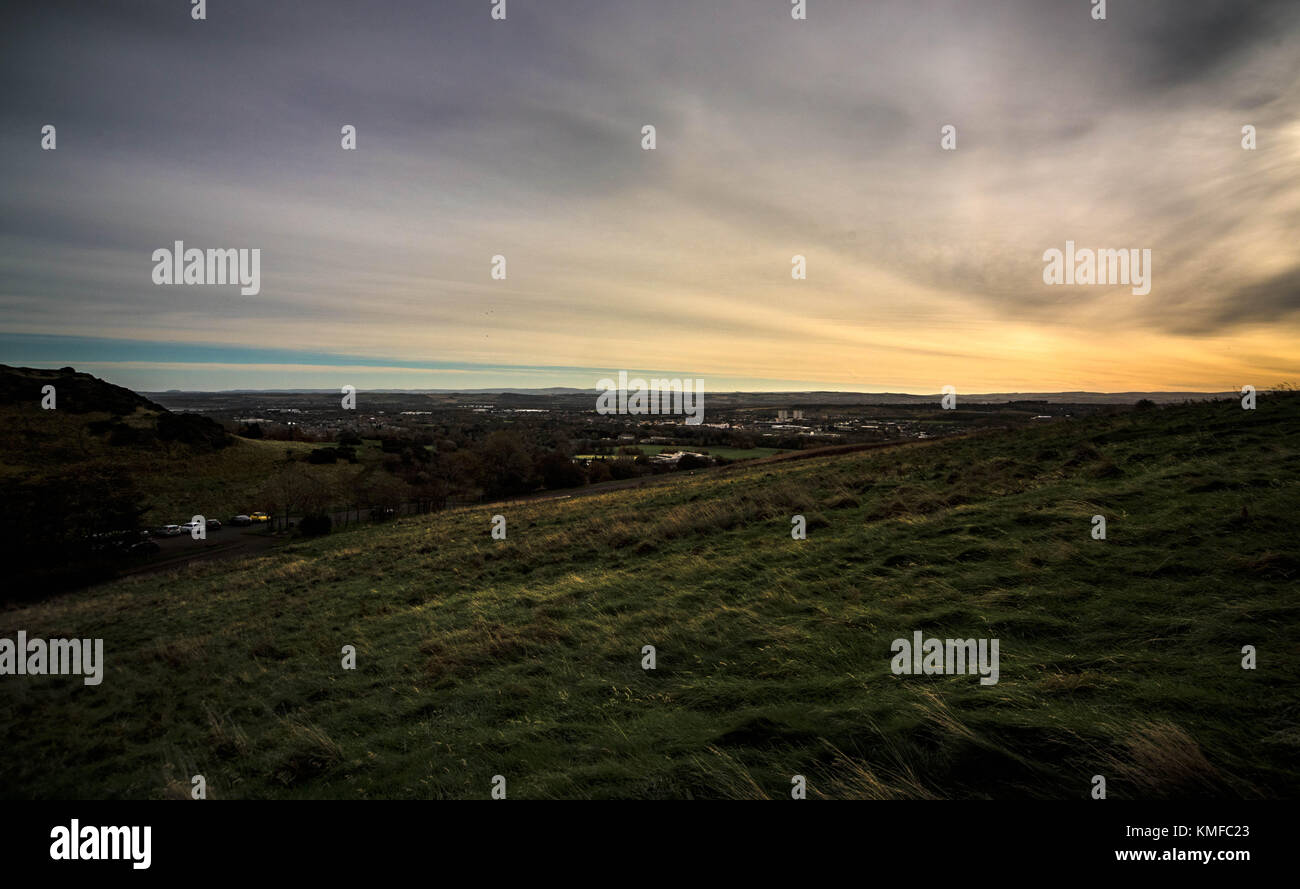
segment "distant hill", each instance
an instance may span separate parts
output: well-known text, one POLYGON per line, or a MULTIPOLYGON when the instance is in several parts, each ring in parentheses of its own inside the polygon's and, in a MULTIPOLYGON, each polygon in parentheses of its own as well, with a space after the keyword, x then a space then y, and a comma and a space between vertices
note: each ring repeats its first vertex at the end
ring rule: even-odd
MULTIPOLYGON (((596 394, 601 390, 564 387, 551 387, 534 389, 504 388, 470 389, 401 389, 381 388, 365 390, 370 392, 388 394, 445 394, 478 395, 506 394, 546 396, 596 394)), ((334 395, 338 394, 339 389, 261 389, 209 390, 173 390, 146 393, 152 395, 221 394, 279 395, 290 394, 323 394, 334 395)))
MULTIPOLYGON (((113 574, 115 557, 139 540, 138 532, 158 503, 195 502, 192 492, 209 473, 204 460, 234 442, 221 425, 203 416, 177 414, 131 391, 70 368, 47 370, 0 365, 0 524, 0 559, 5 566, 8 597, 33 598, 113 574), (43 408, 43 387, 54 386, 52 409, 43 408)), ((175 514, 188 518, 198 510, 175 514)))
MULTIPOLYGON (((1037 401, 1065 404, 1132 404, 1144 398, 1161 404, 1238 397, 1240 392, 1144 391, 1110 393, 1081 391, 1065 392, 997 393, 958 393, 959 402, 983 404, 1037 401)), ((937 403, 941 397, 940 393, 920 395, 901 393, 868 393, 816 390, 775 392, 709 391, 706 385, 705 397, 719 400, 778 405, 808 403, 831 405, 920 405, 937 403)), ((532 389, 514 388, 458 389, 373 389, 368 391, 376 394, 455 395, 477 396, 506 395, 545 397, 576 396, 595 396, 603 390, 563 387, 532 389)), ((214 392, 177 390, 145 393, 160 398, 204 394, 287 395, 338 394, 336 389, 239 389, 214 392)))
MULTIPOLYGON (((61 432, 65 437, 76 427, 94 436, 105 436, 109 445, 130 445, 147 447, 155 443, 178 443, 205 449, 217 449, 231 444, 231 438, 219 423, 199 415, 173 413, 163 406, 130 390, 69 367, 53 370, 0 365, 0 408, 32 418, 43 417, 51 430, 60 418, 72 415, 80 419, 70 425, 63 422, 61 432), (54 386, 54 407, 50 410, 43 409, 43 388, 54 386)), ((37 456, 32 449, 25 448, 11 457, 28 458, 37 456)), ((22 444, 9 441, 9 447, 22 444)), ((0 457, 7 455, 0 447, 0 457)))
POLYGON ((1300 794, 1300 667, 1296 496, 1300 493, 1300 398, 1279 393, 1246 412, 1235 400, 1154 408, 825 458, 736 467, 635 490, 450 511, 293 544, 260 558, 193 565, 178 573, 135 578, 3 614, 3 625, 37 636, 104 636, 107 674, 92 694, 75 679, 44 679, 37 695, 11 678, 0 685, 0 786, 8 798, 187 797, 191 774, 205 774, 211 798, 488 798, 490 775, 507 775, 511 798, 789 798, 792 774, 806 776, 809 798, 1088 798, 1093 775, 1105 775, 1109 799, 1293 798, 1300 794), (975 675, 897 675, 891 668, 893 639, 997 639, 1000 681, 983 687, 975 675), (339 669, 343 645, 355 646, 357 670, 339 669), (791 539, 792 515, 806 518, 807 540, 791 539), (1258 669, 1242 669, 1244 645, 1258 649, 1258 669), (507 519, 507 539, 491 539, 494 514, 507 519), (1095 515, 1107 519, 1106 539, 1093 538, 1095 515), (643 669, 646 646, 655 646, 655 670, 643 669))

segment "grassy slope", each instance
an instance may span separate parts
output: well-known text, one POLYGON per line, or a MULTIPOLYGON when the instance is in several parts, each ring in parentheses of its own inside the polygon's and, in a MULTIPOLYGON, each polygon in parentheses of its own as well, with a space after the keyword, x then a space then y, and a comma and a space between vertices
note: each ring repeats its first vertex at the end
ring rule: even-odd
MULTIPOLYGON (((141 476, 141 488, 152 508, 145 518, 150 522, 170 522, 186 520, 196 512, 225 520, 232 515, 260 510, 268 511, 272 506, 258 493, 268 479, 283 468, 286 450, 299 457, 323 445, 304 443, 237 439, 231 447, 193 460, 170 461, 141 476), (194 502, 204 508, 192 509, 194 502)), ((381 462, 382 454, 378 448, 362 448, 358 450, 359 464, 340 463, 304 466, 306 472, 335 486, 342 485, 363 471, 368 462, 381 462)))
POLYGON ((1226 795, 1296 796, 1300 789, 1296 511, 1300 401, 1265 399, 1253 414, 1227 402, 773 466, 757 466, 589 498, 508 507, 509 540, 488 538, 490 510, 460 510, 294 545, 265 558, 198 565, 0 614, 0 635, 104 636, 109 670, 98 689, 67 678, 0 678, 0 790, 6 796, 154 797, 184 793, 190 774, 204 773, 213 797, 486 797, 493 774, 507 775, 511 797, 788 796, 791 774, 807 775, 810 796, 1087 797, 1093 774, 1107 775, 1110 797, 1226 795), (896 677, 889 672, 890 641, 920 628, 929 635, 1000 638, 1001 683, 981 688, 974 677, 896 677), (790 540, 790 514, 808 516, 809 540, 790 540), (341 645, 357 645, 359 670, 340 670, 341 645), (1090 539, 1090 516, 1107 515, 1109 540, 1090 539), (1259 670, 1240 669, 1242 644, 1258 646, 1259 670), (658 670, 639 669, 643 644, 658 646, 658 670))
MULTIPOLYGON (((629 446, 640 450, 644 455, 658 454, 664 452, 688 451, 701 452, 731 460, 740 460, 767 457, 780 453, 780 449, 767 447, 741 448, 710 446, 670 445, 652 445, 638 444, 629 446)), ((575 457, 586 459, 597 458, 611 459, 620 455, 616 454, 595 455, 591 454, 579 454, 575 457)))
MULTIPOLYGON (((233 445, 215 452, 197 452, 182 444, 158 442, 145 446, 111 446, 106 436, 89 434, 86 424, 111 417, 106 413, 75 414, 8 405, 0 407, 0 454, 6 455, 0 466, 0 474, 38 478, 57 475, 71 464, 91 471, 96 468, 125 470, 134 478, 149 507, 143 518, 146 524, 184 522, 196 513, 224 520, 231 515, 270 508, 258 498, 259 489, 282 467, 287 449, 300 456, 321 445, 233 438, 233 445)), ((361 463, 306 466, 305 472, 339 484, 361 472, 367 464, 382 462, 383 455, 378 445, 357 449, 361 463)), ((126 422, 143 427, 153 425, 156 414, 140 409, 126 422)))

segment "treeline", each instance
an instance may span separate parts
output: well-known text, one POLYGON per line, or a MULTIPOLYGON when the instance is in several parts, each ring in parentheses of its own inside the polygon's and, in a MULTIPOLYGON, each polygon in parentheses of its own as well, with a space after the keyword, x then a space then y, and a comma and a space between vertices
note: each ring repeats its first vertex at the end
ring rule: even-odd
POLYGON ((392 517, 405 508, 418 512, 436 511, 451 505, 521 496, 541 491, 573 489, 590 484, 712 465, 711 459, 684 457, 677 467, 653 463, 636 448, 623 448, 620 454, 585 465, 573 459, 574 446, 568 442, 523 435, 520 431, 498 429, 477 440, 469 439, 462 445, 445 438, 434 443, 429 435, 381 438, 380 445, 384 456, 381 462, 361 462, 357 452, 365 443, 353 432, 339 434, 337 444, 319 447, 297 457, 290 451, 281 467, 259 490, 260 500, 277 519, 276 528, 284 527, 292 516, 303 533, 327 533, 335 524, 392 517), (311 467, 341 462, 364 466, 357 473, 321 474, 311 467))
MULTIPOLYGON (((637 449, 624 447, 609 459, 592 461, 588 466, 574 461, 575 445, 567 441, 539 437, 531 439, 519 429, 498 429, 477 440, 460 445, 444 440, 435 445, 395 438, 383 439, 381 445, 388 457, 383 464, 386 471, 420 491, 435 491, 440 495, 489 500, 524 495, 544 490, 563 490, 616 479, 622 479, 673 471, 673 466, 653 463, 637 449)), ((693 468, 711 464, 709 460, 685 458, 679 468, 693 468)))

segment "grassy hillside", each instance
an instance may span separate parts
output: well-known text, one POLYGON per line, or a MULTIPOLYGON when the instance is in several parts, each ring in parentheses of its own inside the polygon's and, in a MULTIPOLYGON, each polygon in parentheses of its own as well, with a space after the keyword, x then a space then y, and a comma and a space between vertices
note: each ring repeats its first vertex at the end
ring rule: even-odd
MULTIPOLYGON (((743 460, 766 457, 779 453, 780 449, 768 447, 738 448, 721 446, 702 446, 697 448, 683 445, 656 445, 639 444, 627 446, 647 455, 658 454, 663 452, 690 451, 704 453, 727 460, 743 460)), ((578 454, 577 457, 583 459, 612 459, 618 456, 617 454, 598 455, 594 454, 578 454)))
MULTIPOLYGON (((268 479, 283 467, 288 451, 300 458, 316 446, 308 443, 261 441, 230 437, 224 447, 214 448, 192 440, 164 440, 158 436, 161 422, 190 422, 220 429, 203 418, 174 414, 136 394, 83 373, 0 366, 0 481, 23 480, 34 482, 76 474, 92 477, 111 473, 130 479, 142 495, 143 522, 153 524, 187 521, 194 513, 219 518, 270 507, 259 494, 268 479), (48 383, 58 388, 57 410, 40 408, 40 387, 48 383), (122 430, 132 430, 141 440, 123 442, 122 430)), ((303 466, 303 472, 339 490, 364 469, 382 462, 382 452, 377 444, 358 449, 359 464, 303 466)))
POLYGON ((806 775, 810 797, 1088 797, 1093 774, 1106 775, 1110 797, 1285 796, 1300 794, 1300 610, 1296 507, 1300 469, 1300 401, 1275 397, 1249 413, 1226 401, 822 459, 730 469, 633 491, 507 507, 508 540, 489 538, 491 509, 459 510, 291 545, 260 559, 202 564, 0 613, 0 636, 104 637, 108 668, 98 688, 67 677, 0 677, 0 794, 9 797, 155 797, 185 795, 191 774, 204 774, 212 797, 488 797, 492 775, 506 775, 510 797, 788 797, 792 774, 806 775), (1001 682, 982 688, 974 676, 893 676, 890 642, 917 629, 929 636, 1000 639, 1001 682), (791 540, 790 516, 807 516, 808 540, 791 540), (358 670, 340 669, 340 647, 357 646, 358 670), (1108 540, 1090 538, 1092 515, 1107 516, 1108 540), (641 670, 641 647, 657 646, 658 670, 641 670), (1259 669, 1241 669, 1241 647, 1257 646, 1259 669))
MULTIPOLYGON (((320 446, 307 443, 266 441, 235 438, 233 446, 198 460, 175 460, 155 464, 153 471, 140 473, 140 487, 150 506, 145 521, 161 523, 186 520, 196 512, 225 520, 230 515, 273 508, 261 492, 269 478, 282 468, 288 451, 298 458, 320 446)), ((359 449, 360 463, 304 466, 302 471, 340 490, 368 466, 383 461, 378 447, 359 449)))

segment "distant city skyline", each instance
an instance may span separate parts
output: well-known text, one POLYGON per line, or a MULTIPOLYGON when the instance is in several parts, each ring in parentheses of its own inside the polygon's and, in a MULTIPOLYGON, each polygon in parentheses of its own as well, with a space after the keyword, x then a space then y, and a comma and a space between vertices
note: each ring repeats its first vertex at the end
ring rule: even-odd
POLYGON ((506 21, 493 21, 490 3, 271 4, 225 0, 196 23, 186 4, 157 1, 118 6, 34 4, 12 11, 0 44, 6 96, 0 120, 0 363, 82 369, 132 389, 589 387, 618 369, 704 379, 709 390, 927 392, 1228 390, 1300 381, 1300 55, 1300 3, 1176 0, 1110 5, 1107 21, 1093 21, 1089 1, 816 0, 798 22, 785 2, 511 3, 506 21), (153 255, 180 242, 197 249, 258 250, 256 287, 155 284, 153 255), (1144 256, 1142 286, 1077 284, 1072 263, 1047 284, 1044 254, 1078 248, 1144 256), (57 128, 57 148, 41 150, 44 126, 57 128), (492 279, 493 257, 507 258, 506 279, 492 279), (791 278, 794 257, 806 258, 806 280, 791 278), (356 150, 343 149, 343 127, 355 126, 356 150), (655 149, 642 148, 645 126, 655 127, 655 149))

